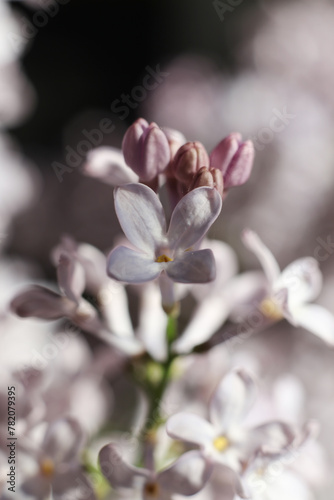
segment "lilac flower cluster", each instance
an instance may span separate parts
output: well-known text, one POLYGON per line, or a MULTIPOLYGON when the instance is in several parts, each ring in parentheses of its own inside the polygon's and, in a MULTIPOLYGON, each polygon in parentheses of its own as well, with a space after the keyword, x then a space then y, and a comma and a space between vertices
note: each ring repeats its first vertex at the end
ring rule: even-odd
MULTIPOLYGON (((72 326, 71 343, 78 347, 90 342, 89 356, 64 378, 63 373, 76 359, 70 356, 68 364, 30 371, 17 370, 14 374, 22 392, 22 406, 19 418, 21 433, 22 472, 19 486, 20 498, 51 499, 137 499, 175 500, 190 496, 199 499, 307 500, 313 497, 306 479, 290 466, 317 433, 317 424, 310 419, 297 422, 273 417, 250 423, 256 400, 257 384, 250 370, 238 367, 231 360, 218 381, 210 387, 211 399, 203 405, 200 384, 195 391, 185 390, 188 368, 198 372, 204 358, 205 370, 200 374, 201 385, 210 380, 210 355, 222 346, 233 324, 236 337, 252 312, 260 313, 259 331, 285 319, 292 325, 305 328, 330 345, 334 345, 334 316, 322 306, 311 303, 321 291, 322 279, 317 262, 311 257, 299 259, 281 271, 273 255, 254 232, 246 229, 242 235, 244 245, 258 257, 264 272, 238 272, 237 256, 230 245, 208 238, 208 231, 218 218, 229 190, 246 182, 252 171, 254 148, 250 141, 242 142, 240 134, 232 133, 221 141, 209 155, 201 142, 188 142, 179 131, 161 128, 140 118, 126 132, 121 151, 105 147, 89 152, 83 173, 114 186, 115 211, 125 236, 107 256, 90 244, 77 243, 71 236, 65 236, 51 254, 57 271, 58 289, 35 283, 16 293, 10 304, 10 311, 21 318, 35 318, 54 322, 61 331, 65 321, 72 326), (138 397, 132 435, 135 439, 135 447, 125 446, 115 430, 117 424, 102 405, 97 416, 88 417, 79 403, 81 390, 87 400, 89 383, 103 399, 106 386, 108 391, 107 399, 117 415, 117 378, 125 374, 129 377, 138 397), (189 317, 182 316, 182 305, 190 296, 196 304, 189 317), (170 399, 174 390, 181 402, 170 412, 170 399), (129 297, 136 295, 137 314, 129 306, 129 297), (64 381, 63 399, 59 401, 58 381, 64 381), (115 388, 115 404, 110 393, 110 384, 115 388)), ((0 489, 6 487, 0 476, 0 489)))

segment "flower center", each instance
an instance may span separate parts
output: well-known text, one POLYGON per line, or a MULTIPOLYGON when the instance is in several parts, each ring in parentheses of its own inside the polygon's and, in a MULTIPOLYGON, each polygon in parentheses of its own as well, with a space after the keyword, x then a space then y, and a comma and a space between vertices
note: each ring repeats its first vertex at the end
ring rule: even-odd
POLYGON ((156 262, 161 263, 165 262, 165 263, 173 261, 173 259, 172 259, 166 255, 164 254, 163 254, 158 257, 157 256, 156 262))
POLYGON ((144 489, 144 493, 146 497, 151 498, 159 498, 160 488, 157 482, 149 482, 145 484, 144 489))
POLYGON ((55 467, 54 463, 51 459, 47 458, 44 458, 40 464, 40 471, 42 475, 49 478, 50 477, 54 474, 55 467))
POLYGON ((213 444, 216 450, 220 452, 224 452, 229 446, 230 444, 228 439, 224 436, 220 436, 216 438, 215 438, 213 442, 213 444))
POLYGON ((261 302, 260 306, 260 310, 266 317, 275 321, 277 321, 283 319, 283 316, 282 311, 280 307, 274 299, 270 298, 266 298, 261 302))

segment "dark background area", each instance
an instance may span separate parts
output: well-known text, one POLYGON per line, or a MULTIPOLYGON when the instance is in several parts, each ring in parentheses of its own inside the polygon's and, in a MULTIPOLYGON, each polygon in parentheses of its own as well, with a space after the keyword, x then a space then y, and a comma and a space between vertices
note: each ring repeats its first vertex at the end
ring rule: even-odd
MULTIPOLYGON (((147 65, 162 67, 180 54, 191 54, 208 56, 220 67, 235 72, 236 66, 233 56, 235 49, 249 33, 250 26, 254 27, 254 21, 261 13, 258 3, 248 0, 243 2, 232 12, 227 12, 228 22, 221 21, 212 2, 203 0, 162 1, 136 0, 129 1, 101 0, 70 0, 66 5, 59 5, 59 12, 53 17, 49 16, 45 26, 38 28, 23 58, 24 70, 36 90, 38 98, 35 110, 25 123, 12 131, 28 154, 36 160, 36 149, 60 151, 63 146, 63 130, 74 116, 89 108, 98 108, 109 111, 112 101, 141 81, 147 65)), ((34 11, 17 2, 13 2, 25 27, 30 21, 34 26, 34 17, 38 11, 34 11)), ((127 122, 131 123, 137 116, 136 110, 129 115, 127 122)))

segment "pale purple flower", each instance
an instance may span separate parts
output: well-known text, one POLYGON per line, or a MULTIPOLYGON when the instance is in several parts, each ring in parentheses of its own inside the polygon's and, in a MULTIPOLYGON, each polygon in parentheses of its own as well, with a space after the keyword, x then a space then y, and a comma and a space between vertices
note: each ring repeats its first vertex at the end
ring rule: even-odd
POLYGON ((314 437, 317 432, 317 423, 310 421, 301 429, 299 434, 294 441, 290 443, 288 447, 283 447, 275 449, 266 447, 259 448, 243 474, 242 481, 242 486, 243 494, 236 495, 234 500, 241 500, 241 498, 246 498, 252 500, 280 500, 284 498, 286 500, 314 500, 314 497, 307 483, 293 471, 289 470, 288 466, 297 461, 304 445, 314 437))
POLYGON ((126 164, 129 165, 142 181, 150 181, 165 170, 170 161, 170 148, 168 140, 165 133, 154 123, 149 124, 145 119, 139 117, 128 129, 123 138, 122 148, 126 164))
POLYGON ((83 498, 86 500, 93 500, 96 498, 92 487, 82 470, 79 460, 79 454, 82 448, 83 442, 83 434, 81 429, 77 422, 71 418, 67 418, 56 421, 49 426, 47 430, 41 446, 38 450, 31 450, 31 456, 36 460, 36 470, 35 474, 24 481, 21 487, 24 493, 32 496, 37 500, 45 500, 49 498, 51 493, 54 500, 61 500, 65 498, 83 498))
POLYGON ((285 442, 290 438, 290 430, 287 425, 279 422, 269 422, 253 429, 246 429, 243 421, 254 402, 256 393, 254 381, 244 370, 235 370, 227 374, 221 381, 211 401, 209 409, 210 415, 210 422, 192 413, 182 412, 174 415, 168 419, 166 428, 169 435, 175 439, 199 445, 205 455, 215 462, 227 467, 238 473, 242 470, 242 466, 247 460, 251 448, 256 446, 256 442, 266 437, 270 442, 278 443, 285 442))
POLYGON ((130 283, 141 283, 155 279, 164 271, 171 280, 182 283, 201 283, 213 280, 215 276, 215 268, 213 255, 210 249, 194 251, 190 248, 201 240, 220 213, 222 203, 219 195, 213 188, 199 188, 188 193, 177 205, 173 212, 168 231, 166 231, 166 221, 162 205, 157 195, 147 186, 140 184, 129 184, 117 189, 115 193, 115 205, 118 218, 124 232, 128 239, 138 250, 134 250, 123 246, 117 247, 109 255, 107 267, 109 276, 117 280, 130 283))
POLYGON ((191 451, 184 454, 171 465, 163 470, 158 472, 148 469, 135 467, 126 463, 116 450, 113 444, 109 444, 100 450, 99 459, 101 470, 114 489, 121 491, 132 491, 131 498, 135 500, 170 500, 177 494, 184 496, 190 496, 195 494, 202 489, 208 480, 212 471, 212 465, 199 451, 191 451))
POLYGON ((258 258, 262 266, 268 281, 268 295, 261 303, 260 308, 264 315, 275 321, 285 318, 293 325, 303 327, 331 345, 334 345, 334 315, 320 305, 310 303, 319 295, 322 285, 322 277, 318 263, 313 257, 307 257, 294 261, 281 272, 275 257, 254 232, 247 230, 243 234, 244 243, 258 258))

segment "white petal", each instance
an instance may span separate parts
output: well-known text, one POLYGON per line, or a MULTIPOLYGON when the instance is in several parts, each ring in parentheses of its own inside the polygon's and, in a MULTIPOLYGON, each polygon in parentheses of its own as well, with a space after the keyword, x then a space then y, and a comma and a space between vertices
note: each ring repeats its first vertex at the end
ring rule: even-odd
POLYGON ((267 278, 271 287, 280 275, 280 269, 278 264, 275 258, 271 252, 263 243, 256 233, 248 229, 243 232, 242 237, 243 242, 247 248, 253 252, 256 256, 260 262, 261 266, 262 266, 267 278))
POLYGON ((76 420, 70 417, 68 418, 61 419, 51 424, 45 436, 42 446, 43 453, 48 457, 52 458, 57 464, 62 464, 67 463, 76 458, 79 450, 83 443, 83 433, 81 428, 76 420))
POLYGON ((222 379, 214 395, 210 405, 210 417, 213 424, 220 432, 225 432, 235 425, 238 426, 253 404, 255 397, 255 385, 253 379, 243 370, 237 370, 229 373, 222 379))
POLYGON ((132 338, 134 334, 133 328, 129 311, 128 299, 127 294, 123 285, 115 280, 110 279, 105 281, 104 287, 98 292, 98 299, 100 308, 109 328, 113 333, 122 337, 127 337, 132 338))
POLYGON ((315 304, 306 304, 308 305, 300 306, 292 311, 292 315, 296 326, 301 326, 314 334, 324 341, 331 345, 334 345, 334 315, 322 306, 315 304))
POLYGON ((278 290, 281 288, 287 288, 289 293, 289 307, 293 307, 293 305, 313 301, 320 293, 322 286, 322 275, 319 269, 319 265, 317 261, 311 257, 298 259, 285 268, 281 275, 275 284, 274 290, 278 290))
POLYGON ((165 237, 166 225, 164 212, 160 200, 154 191, 145 185, 141 184, 128 184, 115 190, 115 206, 117 215, 121 226, 128 240, 136 247, 153 257, 155 253, 155 249, 165 242, 165 237))
POLYGON ((174 249, 181 249, 185 250, 191 247, 196 243, 203 238, 213 223, 217 218, 221 210, 222 202, 221 197, 215 189, 206 187, 201 187, 191 191, 180 200, 173 212, 168 232, 168 239, 170 247, 174 249))
POLYGON ((213 254, 211 250, 208 249, 204 250, 200 250, 192 252, 189 251, 184 253, 166 266, 166 274, 173 280, 180 283, 206 283, 215 279, 216 273, 216 268, 213 254))
POLYGON ((191 451, 184 454, 174 463, 167 469, 158 474, 157 479, 158 483, 164 491, 168 491, 185 496, 189 496, 193 495, 202 489, 209 479, 213 469, 213 467, 203 456, 199 451, 191 451))
POLYGON ((12 300, 10 305, 11 311, 21 317, 34 317, 42 319, 58 319, 67 315, 75 309, 75 304, 67 299, 48 289, 37 285, 33 285, 20 293, 12 300))
POLYGON ((130 283, 141 283, 152 280, 158 277, 162 270, 162 264, 155 262, 152 258, 126 247, 121 246, 115 248, 110 254, 107 260, 107 271, 110 277, 123 282, 130 283))
POLYGON ((196 346, 206 341, 215 333, 228 317, 230 310, 229 304, 223 302, 220 296, 216 297, 209 296, 208 300, 203 300, 196 309, 187 326, 182 334, 173 346, 174 351, 180 354, 189 353, 196 346))
POLYGON ((206 298, 209 294, 213 296, 218 292, 219 293, 232 277, 237 274, 238 268, 237 257, 235 252, 230 246, 223 242, 218 240, 204 239, 201 246, 203 248, 212 250, 216 264, 216 277, 214 281, 208 284, 191 287, 191 292, 198 301, 206 298))
POLYGON ((204 447, 210 446, 216 435, 214 427, 207 421, 201 417, 191 413, 183 412, 174 415, 167 420, 166 429, 169 436, 173 438, 195 444, 204 447))
POLYGON ((79 469, 70 468, 68 471, 56 474, 53 478, 52 485, 52 500, 60 500, 81 498, 85 500, 97 500, 92 486, 83 472, 79 469))
POLYGON ((150 478, 150 474, 148 470, 135 467, 126 463, 122 458, 113 445, 109 444, 102 448, 99 454, 99 463, 103 474, 110 483, 113 488, 134 488, 144 483, 144 480, 150 478))
POLYGON ((166 360, 167 354, 166 331, 168 318, 161 305, 161 295, 159 289, 155 283, 149 283, 144 286, 141 294, 139 318, 139 323, 137 331, 138 338, 140 338, 145 346, 148 353, 156 360, 162 362, 166 360))
POLYGON ((95 149, 94 149, 87 154, 87 160, 84 166, 83 171, 86 175, 97 178, 106 183, 114 186, 118 186, 129 183, 138 182, 139 179, 133 170, 126 165, 122 152, 116 148, 108 147, 100 147, 95 149))
POLYGON ((66 296, 70 300, 74 302, 78 303, 85 288, 85 275, 84 270, 81 264, 74 258, 67 253, 63 253, 60 257, 59 262, 57 269, 58 284, 61 290, 66 296))

